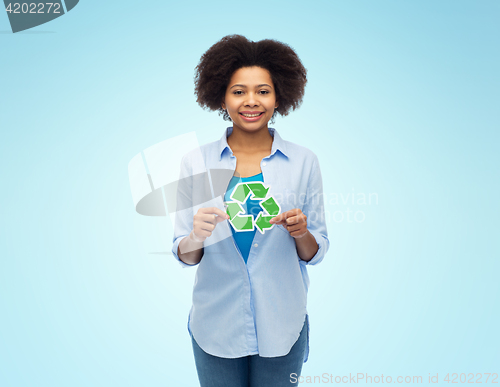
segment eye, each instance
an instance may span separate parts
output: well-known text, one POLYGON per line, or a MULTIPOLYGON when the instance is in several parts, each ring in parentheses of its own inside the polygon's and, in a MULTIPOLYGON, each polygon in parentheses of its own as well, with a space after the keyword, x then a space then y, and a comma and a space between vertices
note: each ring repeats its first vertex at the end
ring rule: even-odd
POLYGON ((263 94, 268 94, 271 93, 267 90, 261 90, 260 93, 263 94))
POLYGON ((240 95, 244 92, 240 90, 237 90, 232 93, 236 95, 240 95))

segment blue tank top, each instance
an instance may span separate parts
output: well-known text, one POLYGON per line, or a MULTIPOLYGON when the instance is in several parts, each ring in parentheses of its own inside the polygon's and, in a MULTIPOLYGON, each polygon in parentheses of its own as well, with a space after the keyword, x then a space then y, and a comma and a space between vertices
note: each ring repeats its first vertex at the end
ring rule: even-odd
MULTIPOLYGON (((231 226, 230 226, 235 241, 242 255, 246 264, 249 254, 256 230, 250 231, 237 231, 231 226)), ((262 172, 256 175, 242 178, 233 176, 230 181, 226 192, 224 196, 224 201, 231 201, 230 197, 236 185, 241 182, 263 182, 263 177, 262 172)), ((256 200, 251 200, 250 198, 241 206, 245 209, 245 214, 252 215, 255 220, 262 209, 259 204, 260 202, 256 200)))

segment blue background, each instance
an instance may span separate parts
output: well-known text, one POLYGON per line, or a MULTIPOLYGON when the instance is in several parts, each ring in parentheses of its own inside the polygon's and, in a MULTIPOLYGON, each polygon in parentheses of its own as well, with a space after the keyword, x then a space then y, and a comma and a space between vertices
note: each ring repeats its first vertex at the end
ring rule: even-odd
POLYGON ((259 3, 138 1, 108 2, 85 0, 63 17, 23 33, 11 34, 6 12, 0 12, 0 179, 0 386, 197 386, 197 378, 186 326, 195 269, 182 269, 167 252, 171 246, 171 226, 167 219, 143 217, 134 212, 127 171, 128 161, 145 148, 172 137, 195 130, 200 144, 219 139, 228 123, 215 113, 204 111, 195 103, 193 77, 200 56, 221 37, 235 32, 254 40, 270 38, 286 42, 296 50, 308 71, 308 83, 302 108, 273 124, 283 138, 309 147, 320 157, 328 212, 337 215, 327 222, 331 248, 322 264, 310 268, 311 285, 309 299, 311 353, 302 375, 365 373, 390 377, 439 374, 440 385, 446 373, 500 373, 499 294, 499 177, 500 3, 496 1, 272 1, 259 3), (366 194, 366 203, 357 200, 366 194))

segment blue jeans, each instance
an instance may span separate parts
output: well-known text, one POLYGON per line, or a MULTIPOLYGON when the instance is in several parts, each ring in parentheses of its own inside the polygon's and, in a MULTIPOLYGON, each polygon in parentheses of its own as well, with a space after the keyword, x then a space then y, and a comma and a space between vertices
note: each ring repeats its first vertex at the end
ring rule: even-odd
POLYGON ((201 387, 283 387, 298 386, 298 381, 301 371, 307 344, 308 321, 307 317, 299 337, 288 354, 284 356, 268 358, 255 355, 237 358, 224 358, 218 357, 208 354, 201 349, 192 336, 192 343, 196 366, 201 387), (293 384, 291 381, 297 381, 293 384))

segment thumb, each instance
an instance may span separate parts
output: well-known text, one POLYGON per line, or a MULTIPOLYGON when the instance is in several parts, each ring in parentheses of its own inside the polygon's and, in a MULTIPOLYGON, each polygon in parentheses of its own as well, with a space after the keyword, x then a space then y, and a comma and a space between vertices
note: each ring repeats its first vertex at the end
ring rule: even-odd
POLYGON ((216 218, 216 222, 217 224, 225 220, 229 219, 229 215, 225 213, 224 216, 217 215, 216 218))
POLYGON ((271 219, 270 220, 269 222, 272 224, 282 224, 285 222, 286 218, 286 212, 278 215, 271 219))

